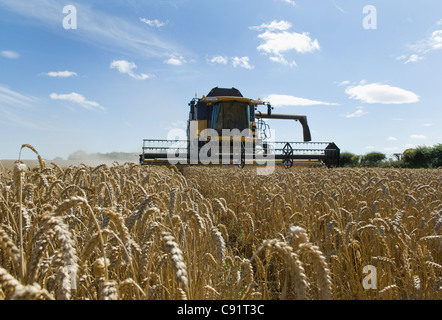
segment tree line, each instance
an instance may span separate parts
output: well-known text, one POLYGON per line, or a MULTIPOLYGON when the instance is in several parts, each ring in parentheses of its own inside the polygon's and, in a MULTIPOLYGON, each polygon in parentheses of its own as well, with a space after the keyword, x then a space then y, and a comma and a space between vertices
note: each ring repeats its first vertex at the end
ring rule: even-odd
POLYGON ((419 146, 415 148, 406 150, 402 153, 396 154, 394 158, 387 158, 386 154, 379 152, 371 152, 364 155, 357 155, 350 152, 342 152, 340 156, 340 167, 384 167, 407 168, 437 168, 442 167, 442 144, 432 146, 419 146))

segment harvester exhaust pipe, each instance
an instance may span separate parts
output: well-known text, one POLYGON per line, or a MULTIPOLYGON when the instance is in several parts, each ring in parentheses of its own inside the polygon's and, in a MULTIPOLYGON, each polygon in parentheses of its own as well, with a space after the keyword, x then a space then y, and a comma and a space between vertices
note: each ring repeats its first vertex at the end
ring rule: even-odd
POLYGON ((270 112, 266 113, 257 112, 255 116, 256 118, 269 119, 285 119, 299 121, 301 124, 303 128, 303 137, 305 142, 308 142, 312 140, 310 130, 308 125, 307 118, 305 115, 300 115, 271 113, 270 108, 269 107, 269 111, 270 112))

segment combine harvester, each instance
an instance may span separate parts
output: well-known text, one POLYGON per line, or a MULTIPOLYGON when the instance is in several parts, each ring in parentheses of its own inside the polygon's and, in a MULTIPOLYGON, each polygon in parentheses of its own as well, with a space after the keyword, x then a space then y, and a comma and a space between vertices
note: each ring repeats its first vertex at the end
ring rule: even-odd
POLYGON ((235 164, 241 167, 245 165, 262 165, 271 163, 275 165, 283 165, 287 168, 297 165, 311 166, 316 165, 324 165, 328 167, 335 167, 339 165, 340 149, 332 142, 312 142, 306 115, 280 114, 272 113, 272 105, 268 102, 243 97, 239 90, 232 88, 216 88, 212 89, 207 96, 192 99, 189 104, 190 109, 186 137, 179 139, 160 140, 154 139, 144 139, 140 161, 142 165, 168 164, 181 165, 196 165, 200 164, 211 165, 230 165, 235 164), (273 142, 269 125, 262 119, 279 119, 300 121, 303 131, 303 142, 273 142), (259 106, 267 107, 267 112, 258 111, 259 106))

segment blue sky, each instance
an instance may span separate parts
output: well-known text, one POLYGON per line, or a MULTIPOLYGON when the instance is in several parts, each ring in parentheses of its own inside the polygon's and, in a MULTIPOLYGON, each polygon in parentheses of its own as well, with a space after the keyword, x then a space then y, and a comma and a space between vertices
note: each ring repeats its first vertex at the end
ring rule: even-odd
MULTIPOLYGON (((442 143, 442 91, 442 2, 438 0, 417 1, 301 0, 161 0, 152 1, 130 0, 122 1, 0 0, 0 159, 17 159, 21 144, 30 143, 47 159, 66 156, 80 149, 89 152, 140 152, 143 138, 166 138, 171 128, 184 128, 188 117, 188 103, 196 94, 199 98, 216 86, 237 88, 247 97, 269 100, 275 108, 274 112, 307 114, 313 141, 334 142, 343 150, 361 154, 376 150, 390 155, 414 146, 442 143), (68 4, 76 8, 76 29, 65 29, 72 24, 73 11, 62 11, 68 4)), ((268 122, 275 131, 275 140, 301 141, 302 136, 301 126, 293 121, 273 120, 268 122)))

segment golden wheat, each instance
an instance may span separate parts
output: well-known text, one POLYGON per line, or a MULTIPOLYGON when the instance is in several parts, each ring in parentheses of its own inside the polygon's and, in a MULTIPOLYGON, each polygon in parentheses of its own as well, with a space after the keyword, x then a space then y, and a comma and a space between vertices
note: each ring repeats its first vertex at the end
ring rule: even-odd
POLYGON ((442 299, 442 266, 442 194, 440 170, 295 168, 289 170, 278 168, 270 176, 257 175, 255 168, 219 167, 185 167, 142 166, 130 163, 90 167, 83 165, 63 168, 54 163, 48 168, 35 148, 26 144, 21 147, 31 149, 37 156, 40 165, 31 169, 18 161, 11 170, 2 168, 0 179, 0 299, 274 299, 442 299), (376 266, 378 289, 365 289, 363 268, 368 265, 376 266))

